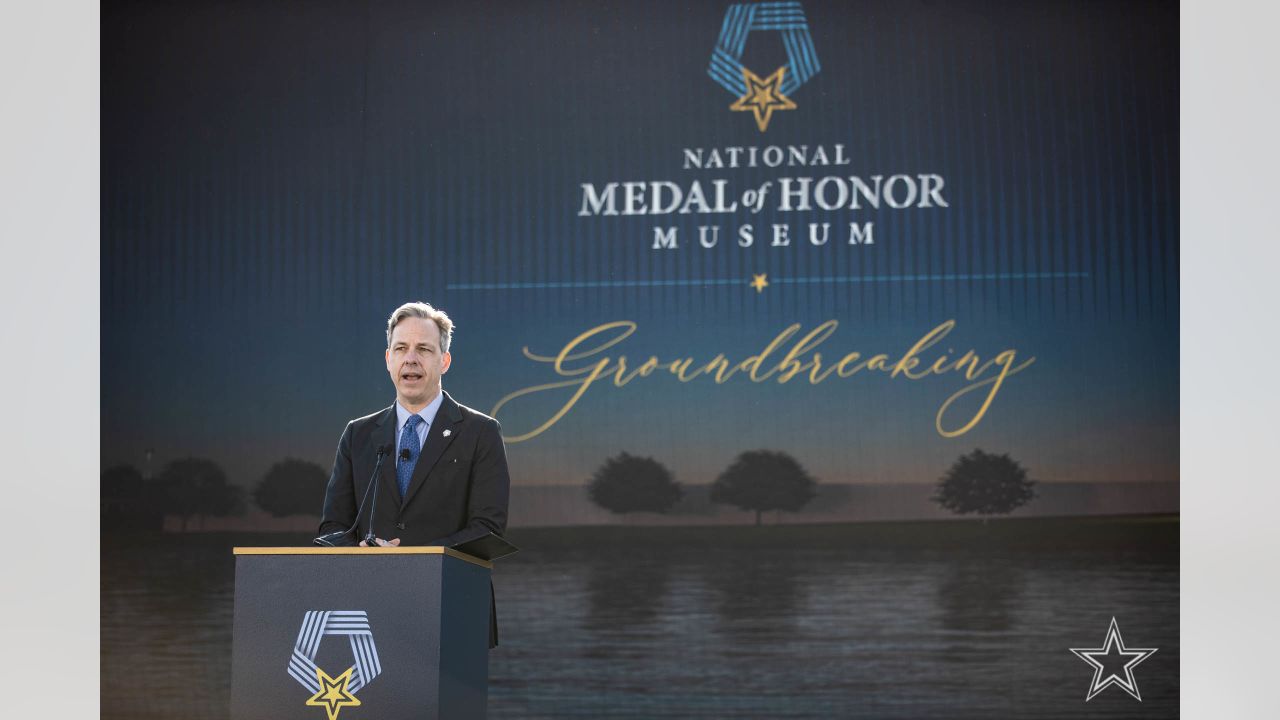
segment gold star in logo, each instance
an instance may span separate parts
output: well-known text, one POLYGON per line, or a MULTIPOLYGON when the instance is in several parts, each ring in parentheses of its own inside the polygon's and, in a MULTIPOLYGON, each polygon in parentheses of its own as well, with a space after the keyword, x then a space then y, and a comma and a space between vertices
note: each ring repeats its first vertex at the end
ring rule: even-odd
POLYGON ((354 669, 354 665, 336 678, 329 677, 320 667, 316 669, 317 677, 322 689, 305 702, 307 706, 321 706, 325 707, 329 720, 337 720, 338 714, 341 708, 347 706, 360 706, 360 701, 346 689, 354 669))
POLYGON ((766 130, 774 110, 791 110, 796 109, 795 103, 780 91, 786 67, 779 68, 766 79, 762 79, 743 66, 742 70, 747 92, 730 106, 731 111, 753 111, 760 132, 766 130))
POLYGON ((767 274, 753 274, 753 280, 748 284, 756 290, 758 294, 766 287, 769 285, 767 278, 767 274))

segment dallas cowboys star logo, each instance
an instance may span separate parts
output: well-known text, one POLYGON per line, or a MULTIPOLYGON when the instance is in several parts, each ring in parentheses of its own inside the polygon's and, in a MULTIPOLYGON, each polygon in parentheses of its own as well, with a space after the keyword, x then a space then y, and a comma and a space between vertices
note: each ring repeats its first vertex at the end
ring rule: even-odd
POLYGON ((1142 662, 1156 652, 1159 648, 1129 648, 1125 646, 1114 617, 1111 620, 1102 648, 1070 648, 1070 651, 1095 668, 1093 679, 1085 701, 1090 700, 1108 686, 1115 685, 1119 687, 1137 700, 1142 701, 1140 693, 1133 675, 1133 669, 1142 662))

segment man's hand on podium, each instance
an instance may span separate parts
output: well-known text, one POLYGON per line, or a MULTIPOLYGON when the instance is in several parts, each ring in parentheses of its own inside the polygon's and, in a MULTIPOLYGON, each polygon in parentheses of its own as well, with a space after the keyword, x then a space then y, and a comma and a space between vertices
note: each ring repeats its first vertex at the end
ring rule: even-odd
MULTIPOLYGON (((380 538, 374 538, 379 547, 395 547, 400 545, 400 538, 395 538, 389 541, 384 540, 380 538)), ((365 540, 361 540, 359 544, 360 547, 370 547, 365 540)))

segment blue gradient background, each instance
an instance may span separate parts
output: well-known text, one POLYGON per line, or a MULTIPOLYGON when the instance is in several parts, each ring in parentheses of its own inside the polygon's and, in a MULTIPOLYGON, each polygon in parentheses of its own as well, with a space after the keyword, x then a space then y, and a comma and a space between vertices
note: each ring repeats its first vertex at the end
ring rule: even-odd
MULTIPOLYGON (((250 485, 285 455, 328 464, 345 420, 389 405, 394 393, 382 366, 383 322, 397 303, 421 298, 447 310, 458 325, 446 388, 460 401, 486 412, 506 393, 556 378, 521 356, 522 348, 549 355, 584 329, 623 318, 639 323, 638 333, 617 349, 629 358, 746 358, 790 323, 841 322, 822 354, 901 352, 944 319, 958 322, 945 346, 989 357, 1010 346, 1036 363, 1008 382, 976 429, 952 440, 934 432, 933 413, 961 385, 951 376, 912 383, 865 374, 821 384, 678 383, 657 375, 619 389, 596 389, 546 434, 507 447, 515 485, 581 483, 604 458, 621 450, 658 457, 685 483, 707 483, 741 451, 763 447, 789 451, 823 482, 932 483, 957 455, 975 447, 1013 454, 1041 481, 1178 481, 1178 58, 1176 6, 1167 3, 857 2, 803 3, 822 67, 763 132, 705 72, 727 3, 479 2, 108 3, 103 11, 102 462, 140 462, 146 447, 160 462, 194 453, 220 462, 234 482, 250 485), (744 215, 658 219, 682 229, 679 250, 652 250, 652 218, 578 217, 581 182, 726 178, 738 190, 783 176, 829 174, 937 173, 945 177, 949 209, 759 214, 756 245, 743 250, 729 241, 744 215), (682 148, 840 143, 853 161, 848 168, 682 171, 682 148), (873 246, 807 245, 802 223, 830 221, 835 235, 852 220, 876 222, 873 246), (467 283, 564 283, 638 280, 618 288, 463 289, 467 283), (1069 274, 1055 279, 890 280, 888 276, 1069 274), (763 230, 774 220, 792 224, 793 245, 770 248, 763 230), (697 248, 696 225, 721 223, 720 246, 697 248), (745 285, 753 273, 768 273, 773 284, 759 295, 745 285), (817 277, 860 278, 862 282, 786 282, 817 277)), ((764 74, 780 64, 781 42, 753 34, 744 62, 764 74)), ((510 434, 542 418, 513 409, 500 417, 510 434)))

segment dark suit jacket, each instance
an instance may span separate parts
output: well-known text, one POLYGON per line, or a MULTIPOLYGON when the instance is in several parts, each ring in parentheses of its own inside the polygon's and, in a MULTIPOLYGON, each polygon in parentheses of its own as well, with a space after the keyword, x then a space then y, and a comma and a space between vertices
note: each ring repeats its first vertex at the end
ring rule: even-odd
MULTIPOLYGON (((417 461, 405 499, 400 499, 396 476, 396 406, 350 421, 341 436, 326 494, 319 534, 341 531, 356 525, 353 541, 363 538, 371 525, 375 536, 385 539, 400 538, 402 545, 453 545, 493 533, 502 534, 506 527, 509 490, 509 476, 500 428, 497 420, 457 403, 446 392, 417 461), (380 469, 377 489, 369 493, 357 522, 357 510, 370 485, 379 447, 389 447, 380 469)), ((491 615, 491 645, 496 645, 496 615, 491 615)))

